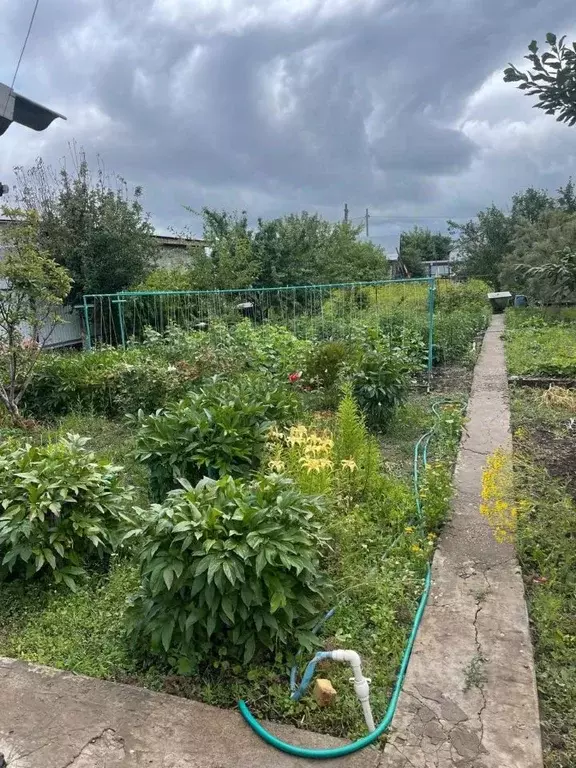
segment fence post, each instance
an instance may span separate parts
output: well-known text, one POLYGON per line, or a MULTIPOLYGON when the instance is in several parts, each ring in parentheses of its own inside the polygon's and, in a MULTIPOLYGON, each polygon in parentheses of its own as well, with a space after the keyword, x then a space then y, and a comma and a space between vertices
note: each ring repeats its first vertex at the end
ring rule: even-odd
POLYGON ((111 302, 117 304, 118 310, 118 318, 120 330, 120 337, 122 346, 125 350, 126 346, 126 337, 124 323, 124 315, 123 306, 126 300, 120 298, 120 294, 116 294, 116 299, 111 302))
POLYGON ((83 296, 83 303, 82 307, 84 316, 85 332, 85 340, 87 352, 92 350, 92 345, 90 325, 89 314, 89 306, 87 302, 86 296, 83 296))
POLYGON ((434 321, 435 299, 435 292, 436 290, 434 278, 430 278, 429 282, 428 299, 429 326, 428 341, 428 393, 431 388, 433 360, 434 336, 434 321))

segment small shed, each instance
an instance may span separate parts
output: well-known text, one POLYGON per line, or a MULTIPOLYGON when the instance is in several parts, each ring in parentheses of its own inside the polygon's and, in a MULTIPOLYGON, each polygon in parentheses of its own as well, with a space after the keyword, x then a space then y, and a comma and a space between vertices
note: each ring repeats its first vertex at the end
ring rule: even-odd
POLYGON ((501 312, 507 307, 511 304, 512 294, 508 291, 504 291, 500 292, 496 292, 488 293, 488 298, 495 312, 501 312))

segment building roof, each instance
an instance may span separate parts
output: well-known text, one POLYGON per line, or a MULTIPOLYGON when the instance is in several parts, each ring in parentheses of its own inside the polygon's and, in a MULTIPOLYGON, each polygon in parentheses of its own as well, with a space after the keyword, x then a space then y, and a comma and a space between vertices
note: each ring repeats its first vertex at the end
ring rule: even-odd
POLYGON ((3 107, 0 116, 0 136, 6 131, 13 121, 37 131, 45 130, 57 117, 66 120, 66 117, 35 102, 17 93, 4 84, 0 82, 0 103, 3 107))
POLYGON ((163 248, 178 248, 182 249, 191 246, 196 246, 200 247, 205 245, 205 241, 199 238, 195 238, 172 236, 158 234, 154 234, 153 237, 156 242, 163 248))

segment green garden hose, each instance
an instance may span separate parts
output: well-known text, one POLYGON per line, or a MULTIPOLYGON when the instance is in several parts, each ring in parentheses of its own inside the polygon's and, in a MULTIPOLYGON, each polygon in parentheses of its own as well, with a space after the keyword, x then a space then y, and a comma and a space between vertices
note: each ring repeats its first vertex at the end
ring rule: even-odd
MULTIPOLYGON (((409 637, 405 647, 392 695, 383 719, 374 731, 356 741, 339 747, 324 749, 301 747, 281 740, 266 730, 251 713, 245 701, 241 700, 238 705, 240 712, 250 727, 266 742, 277 749, 295 756, 313 759, 331 759, 345 756, 365 748, 378 740, 390 726, 395 713, 410 657, 431 589, 431 568, 428 562, 422 597, 421 596, 409 637)), ((414 449, 413 478, 418 519, 422 522, 422 511, 419 490, 419 465, 421 460, 424 467, 427 463, 428 444, 435 430, 435 426, 417 441, 414 449)), ((433 414, 439 418, 438 406, 449 404, 450 401, 439 401, 432 405, 433 414)))

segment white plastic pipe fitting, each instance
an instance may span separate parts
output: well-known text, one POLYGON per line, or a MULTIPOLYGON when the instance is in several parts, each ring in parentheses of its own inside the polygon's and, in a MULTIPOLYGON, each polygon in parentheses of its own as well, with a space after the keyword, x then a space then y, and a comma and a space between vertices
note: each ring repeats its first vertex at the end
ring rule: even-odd
POLYGON ((375 731, 375 726, 369 700, 369 690, 370 680, 364 677, 361 667, 361 659, 358 653, 352 650, 337 649, 329 653, 333 660, 348 663, 350 664, 354 676, 350 679, 354 684, 355 692, 361 704, 363 711, 366 724, 369 732, 375 731))

